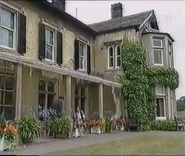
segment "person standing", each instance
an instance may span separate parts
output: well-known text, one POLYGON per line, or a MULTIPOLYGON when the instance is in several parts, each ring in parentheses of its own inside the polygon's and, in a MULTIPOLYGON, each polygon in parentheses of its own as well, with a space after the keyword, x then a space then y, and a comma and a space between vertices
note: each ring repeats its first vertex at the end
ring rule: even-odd
POLYGON ((64 103, 64 97, 60 96, 57 100, 55 100, 51 106, 51 110, 52 109, 56 111, 57 117, 62 117, 63 113, 64 103))

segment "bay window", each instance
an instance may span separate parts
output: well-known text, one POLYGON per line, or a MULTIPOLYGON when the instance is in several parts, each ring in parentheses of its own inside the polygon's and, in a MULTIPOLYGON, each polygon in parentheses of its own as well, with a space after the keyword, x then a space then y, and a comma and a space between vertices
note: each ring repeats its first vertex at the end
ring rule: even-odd
POLYGON ((154 65, 159 66, 163 66, 163 40, 161 39, 153 39, 153 51, 154 65))

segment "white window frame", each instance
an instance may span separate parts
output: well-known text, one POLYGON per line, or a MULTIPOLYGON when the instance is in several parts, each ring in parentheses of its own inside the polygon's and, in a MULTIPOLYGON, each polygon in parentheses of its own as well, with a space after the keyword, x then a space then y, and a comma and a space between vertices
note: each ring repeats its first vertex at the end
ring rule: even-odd
MULTIPOLYGON (((49 59, 45 57, 46 62, 47 61, 55 62, 56 58, 55 60, 57 46, 56 43, 57 43, 56 34, 56 30, 46 25, 45 32, 45 39, 46 37, 45 41, 45 48, 46 46, 47 45, 52 46, 52 59, 49 59), (53 33, 53 45, 47 43, 46 38, 47 40, 47 36, 46 35, 48 34, 46 32, 48 31, 52 31, 53 33)), ((45 55, 46 57, 46 47, 45 49, 45 55)))
POLYGON ((115 53, 114 46, 111 46, 107 47, 107 55, 108 65, 108 69, 113 69, 114 68, 115 58, 115 53), (114 66, 110 67, 110 55, 109 49, 112 48, 113 50, 113 56, 111 56, 112 59, 113 57, 113 65, 114 66))
POLYGON ((82 71, 86 71, 87 69, 87 44, 81 41, 79 41, 79 70, 82 71), (80 55, 80 44, 83 45, 83 55, 80 55), (80 58, 83 58, 83 67, 82 68, 80 67, 81 61, 80 63, 80 58))
POLYGON ((120 68, 122 63, 121 62, 121 47, 122 46, 119 45, 115 46, 115 68, 120 68), (120 55, 117 54, 117 48, 120 47, 120 55), (120 59, 120 63, 121 63, 119 67, 117 64, 117 59, 120 59))
POLYGON ((163 48, 163 40, 161 39, 155 39, 154 37, 153 42, 153 48, 163 48), (160 41, 161 42, 161 46, 156 46, 154 45, 154 41, 160 41))
POLYGON ((10 47, 5 46, 1 45, 1 39, 0 42, 0 47, 12 50, 16 50, 16 45, 17 41, 16 43, 17 37, 17 27, 18 29, 17 25, 18 15, 16 10, 2 4, 0 6, 0 29, 3 28, 5 29, 13 32, 13 46, 12 48, 10 47), (14 29, 6 28, 8 27, 2 26, 1 22, 2 23, 1 19, 2 19, 1 17, 2 13, 2 9, 6 10, 14 14, 14 29))
POLYGON ((167 119, 166 116, 166 111, 165 98, 164 96, 157 95, 156 97, 156 101, 158 99, 163 99, 164 103, 163 101, 164 109, 164 116, 157 116, 157 105, 156 108, 156 120, 158 120, 163 121, 167 119))

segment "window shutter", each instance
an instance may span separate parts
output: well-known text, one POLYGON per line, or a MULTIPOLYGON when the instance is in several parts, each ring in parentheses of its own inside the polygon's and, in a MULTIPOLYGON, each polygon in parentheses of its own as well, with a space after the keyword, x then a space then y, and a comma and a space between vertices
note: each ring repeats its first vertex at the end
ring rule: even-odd
POLYGON ((63 54, 63 50, 62 52, 63 48, 63 38, 62 33, 58 32, 57 33, 57 62, 60 66, 62 63, 63 56, 62 58, 63 54))
POLYGON ((79 69, 79 42, 76 38, 75 41, 74 45, 75 43, 74 48, 75 46, 74 59, 75 63, 74 64, 75 67, 74 68, 75 70, 79 69))
POLYGON ((39 50, 38 54, 39 60, 41 60, 45 58, 45 25, 41 23, 39 23, 39 50))
POLYGON ((90 45, 87 45, 87 73, 90 74, 91 72, 91 56, 90 45))
POLYGON ((19 15, 18 28, 18 52, 22 55, 26 53, 26 16, 20 13, 19 15))

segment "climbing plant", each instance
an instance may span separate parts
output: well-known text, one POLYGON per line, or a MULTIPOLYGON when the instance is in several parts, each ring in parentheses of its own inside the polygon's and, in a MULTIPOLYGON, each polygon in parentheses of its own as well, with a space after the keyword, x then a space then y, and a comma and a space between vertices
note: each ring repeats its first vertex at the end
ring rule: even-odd
POLYGON ((120 80, 122 84, 122 90, 124 98, 127 102, 127 107, 128 115, 131 117, 137 118, 141 126, 140 129, 142 131, 147 131, 151 129, 151 124, 155 119, 156 115, 155 110, 156 106, 155 101, 155 89, 156 85, 159 85, 171 88, 172 89, 176 89, 179 84, 179 77, 178 73, 175 69, 171 68, 149 68, 147 65, 147 54, 145 49, 142 45, 135 41, 131 41, 125 40, 122 46, 122 65, 123 73, 120 80))

